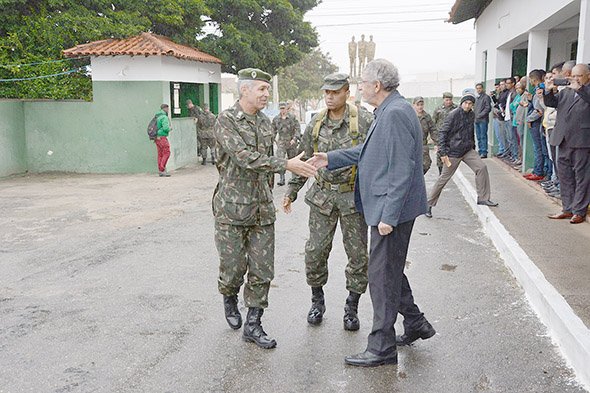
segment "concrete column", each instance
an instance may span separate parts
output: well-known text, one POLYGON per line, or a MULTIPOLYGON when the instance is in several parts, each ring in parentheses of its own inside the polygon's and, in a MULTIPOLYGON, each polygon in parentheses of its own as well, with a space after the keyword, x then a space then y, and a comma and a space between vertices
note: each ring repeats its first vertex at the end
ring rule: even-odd
POLYGON ((590 61, 590 0, 581 0, 580 11, 580 18, 578 36, 577 63, 589 63, 590 61))
POLYGON ((527 74, 534 69, 546 69, 548 41, 549 30, 542 30, 540 31, 530 31, 528 35, 527 71, 527 74))

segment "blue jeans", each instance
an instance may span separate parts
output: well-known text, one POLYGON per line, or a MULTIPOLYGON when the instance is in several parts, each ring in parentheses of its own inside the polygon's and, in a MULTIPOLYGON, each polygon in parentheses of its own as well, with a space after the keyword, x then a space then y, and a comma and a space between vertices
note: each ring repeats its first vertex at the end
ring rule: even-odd
POLYGON ((553 165, 552 161, 549 156, 549 150, 547 145, 547 141, 542 128, 541 131, 542 154, 543 160, 543 170, 545 175, 549 178, 551 178, 553 174, 553 165))
POLYGON ((540 176, 545 176, 545 166, 543 150, 545 150, 545 154, 548 160, 546 145, 543 140, 541 129, 542 120, 539 119, 531 123, 530 132, 533 144, 534 163, 533 168, 533 174, 540 176))
POLYGON ((496 118, 495 119, 494 117, 493 122, 494 133, 498 142, 498 154, 504 154, 505 152, 505 141, 503 135, 501 131, 503 128, 503 121, 496 118))
POLYGON ((488 121, 488 120, 475 122, 475 126, 476 136, 477 140, 478 152, 480 156, 485 155, 487 156, 488 152, 488 138, 487 134, 488 130, 488 121))
POLYGON ((505 149, 508 153, 508 154, 514 158, 518 158, 518 144, 515 138, 514 133, 512 129, 512 120, 504 121, 504 126, 502 131, 505 139, 505 149), (516 147, 516 157, 514 154, 514 150, 516 147))

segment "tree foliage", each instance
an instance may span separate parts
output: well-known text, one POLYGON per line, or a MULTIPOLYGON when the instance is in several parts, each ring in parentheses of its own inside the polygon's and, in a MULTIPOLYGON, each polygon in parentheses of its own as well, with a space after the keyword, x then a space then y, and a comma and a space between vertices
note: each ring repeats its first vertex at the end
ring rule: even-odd
POLYGON ((0 0, 0 79, 24 78, 78 70, 69 75, 18 82, 0 82, 0 97, 25 98, 91 98, 91 81, 84 66, 90 63, 87 59, 72 60, 23 66, 27 63, 35 63, 62 58, 61 51, 79 44, 110 38, 124 38, 147 31, 167 36, 179 43, 199 48, 220 58, 224 63, 224 71, 233 72, 246 67, 258 67, 272 73, 279 67, 293 64, 317 45, 317 35, 309 23, 303 21, 303 14, 318 4, 318 0, 33 0, 0 0), (207 21, 215 27, 215 32, 205 28, 207 21))
POLYGON ((279 70, 278 74, 279 84, 279 93, 282 98, 294 100, 294 99, 305 100, 319 99, 324 95, 320 89, 323 84, 323 78, 327 75, 338 71, 338 67, 332 63, 331 59, 328 54, 322 53, 320 49, 316 49, 309 53, 298 63, 279 70))

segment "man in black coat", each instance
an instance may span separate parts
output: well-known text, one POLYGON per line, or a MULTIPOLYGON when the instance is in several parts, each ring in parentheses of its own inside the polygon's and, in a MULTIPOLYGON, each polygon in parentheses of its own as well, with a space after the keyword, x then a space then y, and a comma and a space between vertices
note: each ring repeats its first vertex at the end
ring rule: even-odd
POLYGON ((550 138, 550 143, 559 148, 557 170, 561 186, 562 212, 548 217, 554 219, 570 219, 570 223, 575 224, 585 221, 590 200, 590 66, 586 64, 577 64, 573 69, 569 78, 570 85, 558 93, 552 79, 547 84, 544 98, 544 102, 546 106, 557 108, 557 115, 556 124, 550 138))
POLYGON ((428 208, 427 217, 432 217, 432 207, 436 205, 443 188, 451 178, 463 160, 476 174, 477 204, 493 207, 498 205, 490 200, 490 182, 487 167, 475 149, 475 145, 473 127, 475 116, 472 110, 475 100, 475 95, 466 92, 461 99, 459 107, 449 113, 443 126, 439 131, 438 141, 441 158, 444 164, 443 170, 428 197, 428 208))

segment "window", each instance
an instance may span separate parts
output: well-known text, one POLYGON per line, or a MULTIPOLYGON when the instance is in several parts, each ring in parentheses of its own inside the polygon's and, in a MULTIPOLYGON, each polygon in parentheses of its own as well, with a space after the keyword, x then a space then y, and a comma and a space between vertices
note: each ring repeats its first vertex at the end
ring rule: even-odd
POLYGON ((189 99, 196 105, 201 107, 205 102, 205 88, 203 84, 196 83, 176 82, 170 82, 170 93, 171 95, 170 100, 172 108, 171 109, 171 115, 173 118, 188 117, 189 113, 186 103, 187 99, 189 99))

